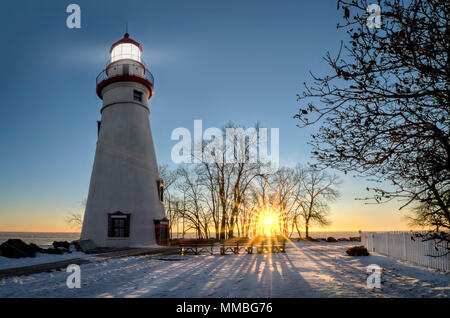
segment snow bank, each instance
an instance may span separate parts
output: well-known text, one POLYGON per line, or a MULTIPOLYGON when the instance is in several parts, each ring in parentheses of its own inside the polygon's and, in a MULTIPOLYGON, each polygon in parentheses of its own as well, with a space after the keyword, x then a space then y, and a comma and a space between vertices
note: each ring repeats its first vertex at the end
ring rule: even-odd
POLYGON ((28 266, 47 263, 55 262, 72 259, 78 258, 82 258, 86 257, 86 254, 82 252, 73 252, 69 254, 59 254, 61 255, 54 254, 36 253, 36 257, 22 258, 15 259, 13 258, 7 258, 0 255, 0 270, 3 269, 28 266))

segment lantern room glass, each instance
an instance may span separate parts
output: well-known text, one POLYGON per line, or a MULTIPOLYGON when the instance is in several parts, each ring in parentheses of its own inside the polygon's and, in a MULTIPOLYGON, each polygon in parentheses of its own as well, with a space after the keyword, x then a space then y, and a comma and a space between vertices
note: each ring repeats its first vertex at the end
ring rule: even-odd
POLYGON ((138 46, 135 45, 131 43, 123 43, 114 47, 111 53, 111 63, 122 59, 131 59, 136 61, 141 62, 141 52, 138 46))

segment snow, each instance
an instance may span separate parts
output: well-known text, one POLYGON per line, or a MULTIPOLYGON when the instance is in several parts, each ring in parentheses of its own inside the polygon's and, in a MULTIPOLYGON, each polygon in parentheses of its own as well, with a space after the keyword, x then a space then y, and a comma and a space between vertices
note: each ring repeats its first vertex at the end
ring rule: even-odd
POLYGON ((31 258, 19 258, 17 259, 0 256, 0 270, 5 269, 20 267, 42 264, 61 261, 72 259, 81 258, 86 258, 86 254, 82 252, 71 252, 73 253, 61 254, 62 255, 40 253, 36 253, 36 256, 31 258))
POLYGON ((220 256, 218 252, 214 256, 206 255, 167 255, 163 256, 153 255, 107 259, 96 257, 91 258, 91 263, 81 265, 81 289, 70 289, 66 287, 66 280, 69 274, 64 271, 55 271, 0 280, 0 297, 203 297, 370 297, 450 297, 450 274, 416 266, 377 254, 366 257, 350 257, 345 255, 345 249, 356 244, 347 242, 334 243, 299 242, 289 245, 285 254, 245 254, 220 256), (366 269, 369 264, 378 264, 382 269, 382 289, 369 289, 366 285, 367 274, 366 269))

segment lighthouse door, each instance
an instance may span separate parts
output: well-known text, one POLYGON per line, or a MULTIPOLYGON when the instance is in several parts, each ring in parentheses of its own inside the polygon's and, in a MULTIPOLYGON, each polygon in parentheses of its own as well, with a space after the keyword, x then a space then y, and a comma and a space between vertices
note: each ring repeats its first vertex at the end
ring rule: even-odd
POLYGON ((158 245, 162 245, 166 246, 169 245, 169 221, 166 217, 161 220, 154 220, 155 224, 155 229, 156 241, 158 245))

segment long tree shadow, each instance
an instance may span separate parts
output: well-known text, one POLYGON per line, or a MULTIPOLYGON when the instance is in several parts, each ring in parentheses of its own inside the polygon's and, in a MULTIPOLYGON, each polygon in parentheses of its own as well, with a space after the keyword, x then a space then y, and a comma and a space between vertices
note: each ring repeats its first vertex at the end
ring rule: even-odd
POLYGON ((236 255, 199 257, 200 256, 189 257, 175 266, 161 268, 153 273, 161 277, 150 279, 139 279, 138 288, 127 295, 123 293, 119 296, 140 297, 249 297, 299 297, 299 293, 294 290, 300 290, 300 296, 311 297, 311 287, 286 255, 276 254, 240 254, 236 255))

